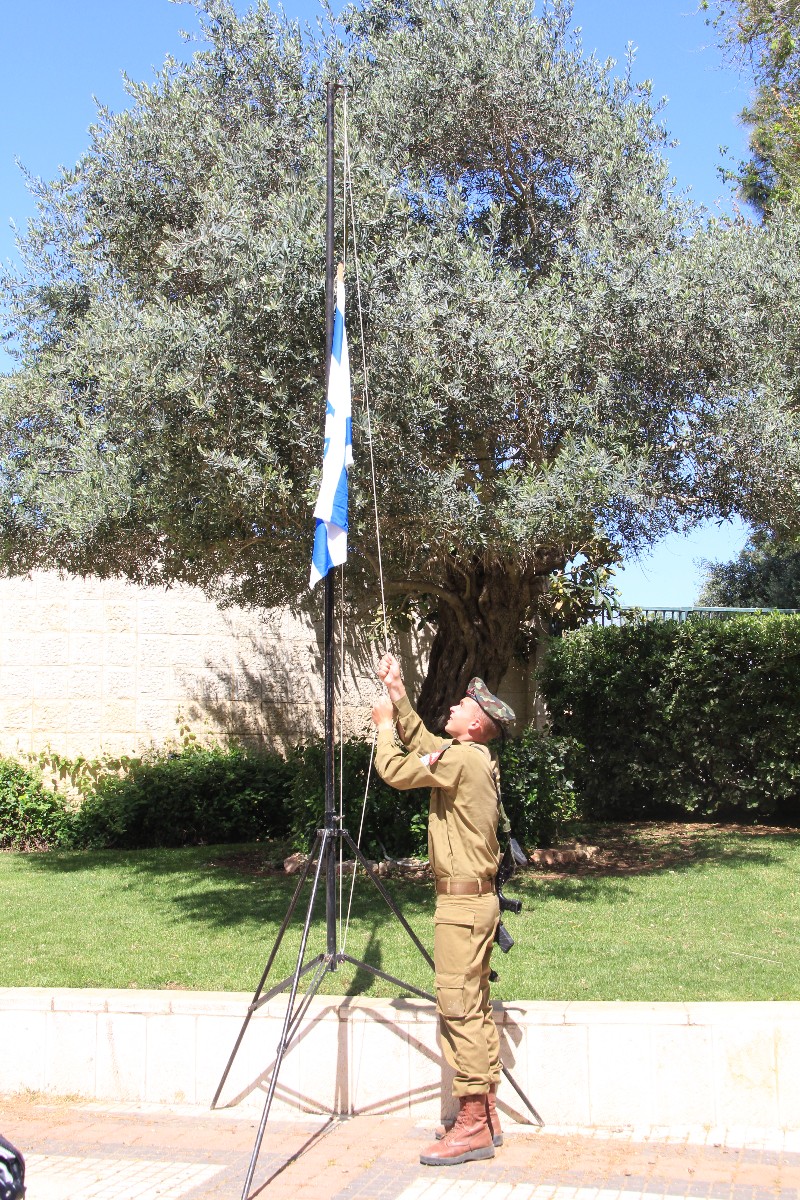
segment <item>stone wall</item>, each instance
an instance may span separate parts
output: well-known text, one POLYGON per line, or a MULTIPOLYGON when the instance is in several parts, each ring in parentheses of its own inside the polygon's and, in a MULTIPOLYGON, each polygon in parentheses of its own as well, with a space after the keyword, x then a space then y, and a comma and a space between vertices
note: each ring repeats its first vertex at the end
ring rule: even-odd
MULTIPOLYGON (((11 754, 49 749, 71 757, 137 753, 152 745, 163 745, 187 730, 207 739, 233 736, 247 744, 284 746, 323 728, 321 588, 317 590, 320 620, 284 609, 256 610, 221 608, 187 585, 170 589, 144 588, 119 580, 80 579, 39 572, 28 579, 0 579, 0 752, 11 754)), ((346 734, 363 733, 369 728, 369 712, 375 695, 374 664, 380 652, 356 631, 348 640, 345 662, 342 715, 346 734)), ((514 668, 501 689, 523 722, 533 718, 535 704, 528 675, 514 668)), ((426 648, 405 638, 396 647, 412 689, 418 682, 426 648)))

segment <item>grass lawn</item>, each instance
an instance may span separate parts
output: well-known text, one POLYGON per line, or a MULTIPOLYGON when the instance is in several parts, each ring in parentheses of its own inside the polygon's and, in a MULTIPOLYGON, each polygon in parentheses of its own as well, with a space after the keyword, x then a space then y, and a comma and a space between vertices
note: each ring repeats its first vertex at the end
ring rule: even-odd
MULTIPOLYGON (((776 1000, 800 998, 800 832, 736 827, 646 825, 585 827, 582 839, 601 847, 595 862, 570 870, 518 874, 506 890, 524 900, 523 914, 505 920, 517 944, 506 957, 496 950, 493 963, 501 977, 492 994, 499 999, 674 1000, 776 1000)), ((0 870, 3 907, 0 986, 167 988, 254 991, 294 888, 294 879, 264 868, 270 847, 258 846, 124 852, 1 853, 0 870)), ((369 880, 358 877, 346 951, 424 989, 432 988, 432 974, 369 880)), ((432 945, 433 886, 393 880, 388 886, 425 945, 432 945)), ((322 990, 329 993, 391 995, 397 990, 349 967, 326 977, 322 990)), ((291 972, 302 921, 296 917, 286 936, 274 979, 291 972)), ((320 891, 309 951, 324 949, 324 894, 320 891)))

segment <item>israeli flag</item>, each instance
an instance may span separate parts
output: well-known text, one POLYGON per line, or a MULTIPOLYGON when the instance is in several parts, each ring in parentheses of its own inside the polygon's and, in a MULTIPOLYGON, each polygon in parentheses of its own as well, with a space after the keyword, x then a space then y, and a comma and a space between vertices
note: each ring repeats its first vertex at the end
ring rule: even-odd
POLYGON ((343 564, 347 559, 348 493, 347 469, 352 463, 352 435, 350 369, 344 319, 344 283, 337 279, 335 313, 326 412, 322 482, 315 510, 316 527, 309 586, 313 586, 333 568, 343 564))

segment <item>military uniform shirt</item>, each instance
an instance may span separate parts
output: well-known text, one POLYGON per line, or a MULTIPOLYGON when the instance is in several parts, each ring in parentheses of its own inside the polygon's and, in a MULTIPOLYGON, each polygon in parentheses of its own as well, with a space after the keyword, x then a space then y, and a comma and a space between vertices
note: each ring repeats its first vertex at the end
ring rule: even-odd
POLYGON ((436 879, 453 879, 461 881, 493 879, 496 875, 500 857, 497 830, 499 814, 498 791, 498 769, 487 747, 481 744, 440 738, 429 732, 405 695, 395 705, 396 714, 402 725, 406 747, 400 747, 393 730, 378 730, 375 767, 387 784, 400 790, 422 787, 431 787, 428 833, 429 860, 436 879))

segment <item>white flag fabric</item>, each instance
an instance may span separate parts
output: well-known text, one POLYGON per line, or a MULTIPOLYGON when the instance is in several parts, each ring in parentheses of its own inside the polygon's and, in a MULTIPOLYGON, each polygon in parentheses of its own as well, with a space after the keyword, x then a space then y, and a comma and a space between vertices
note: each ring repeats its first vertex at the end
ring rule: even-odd
POLYGON ((336 301, 326 411, 322 481, 315 510, 316 527, 309 586, 313 586, 333 568, 343 564, 347 559, 348 491, 347 469, 352 463, 352 433, 350 371, 344 317, 345 295, 343 282, 337 280, 336 301))

